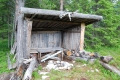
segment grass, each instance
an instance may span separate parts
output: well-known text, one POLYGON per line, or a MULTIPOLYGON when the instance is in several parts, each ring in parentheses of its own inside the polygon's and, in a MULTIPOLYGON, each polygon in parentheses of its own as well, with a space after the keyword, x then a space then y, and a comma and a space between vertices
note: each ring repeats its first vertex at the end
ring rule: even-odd
MULTIPOLYGON (((47 80, 86 80, 84 79, 89 80, 120 80, 120 76, 117 75, 117 74, 105 69, 101 64, 100 66, 99 60, 96 60, 94 64, 89 64, 85 62, 80 60, 76 60, 75 66, 71 69, 73 70, 68 70, 58 71, 54 70, 50 71, 50 73, 48 74, 50 78, 47 80), (81 66, 84 64, 86 64, 86 66, 81 66), (97 68, 99 71, 98 73, 96 70, 97 68), (94 70, 94 72, 91 71, 94 70)), ((120 69, 120 49, 118 48, 102 48, 98 50, 94 50, 90 49, 92 50, 86 50, 92 52, 96 52, 96 51, 102 56, 110 55, 113 56, 114 59, 112 59, 114 60, 110 62, 110 64, 120 69)))
POLYGON ((0 40, 0 74, 4 73, 5 72, 10 72, 7 67, 7 58, 6 54, 9 50, 7 46, 7 40, 0 40))
MULTIPOLYGON (((49 79, 50 80, 83 80, 81 79, 85 80, 83 79, 92 80, 120 80, 120 76, 119 76, 116 74, 107 70, 104 68, 99 64, 99 60, 96 60, 94 64, 89 64, 83 61, 77 60, 76 61, 75 66, 70 70, 57 71, 55 70, 50 71, 49 75, 48 73, 49 79), (98 69, 99 71, 100 72, 96 72, 95 69, 98 69), (87 64, 86 66, 82 66, 83 64, 87 64), (91 72, 91 70, 94 70, 94 72, 91 72)), ((97 52, 101 55, 104 56, 109 55, 113 56, 114 60, 113 58, 113 61, 110 62, 110 64, 118 68, 119 70, 120 68, 120 48, 111 48, 103 47, 103 48, 96 50, 88 49, 87 51, 93 52, 97 52)), ((2 40, 4 41, 0 41, 0 74, 4 73, 5 72, 10 72, 7 67, 7 58, 6 53, 10 51, 9 50, 7 47, 7 40, 2 40)), ((36 70, 34 73, 33 71, 34 80, 39 80, 41 79, 41 75, 38 74, 36 70)), ((40 65, 38 69, 41 70, 42 70, 42 68, 40 65)), ((12 55, 11 58, 13 57, 12 55)))

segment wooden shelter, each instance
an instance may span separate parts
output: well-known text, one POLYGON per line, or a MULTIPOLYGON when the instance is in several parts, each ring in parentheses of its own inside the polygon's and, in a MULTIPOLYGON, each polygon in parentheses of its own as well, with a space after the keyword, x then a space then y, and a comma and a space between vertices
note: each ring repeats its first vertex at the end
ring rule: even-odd
POLYGON ((40 52, 43 52, 53 50, 60 50, 65 48, 66 49, 71 50, 80 51, 84 49, 84 38, 85 26, 101 20, 102 20, 102 16, 87 14, 78 13, 74 12, 69 12, 53 10, 40 9, 30 8, 21 7, 19 12, 23 16, 18 18, 22 19, 21 20, 21 22, 18 22, 17 35, 17 56, 18 60, 20 60, 29 56, 30 52, 37 53, 33 51, 36 50, 40 52))

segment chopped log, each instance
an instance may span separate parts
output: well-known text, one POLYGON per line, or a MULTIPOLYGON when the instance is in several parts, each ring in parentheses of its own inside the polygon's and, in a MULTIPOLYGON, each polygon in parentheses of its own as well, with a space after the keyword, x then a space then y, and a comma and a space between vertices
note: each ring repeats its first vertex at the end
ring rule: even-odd
POLYGON ((68 55, 66 56, 71 56, 72 54, 70 50, 69 51, 68 50, 66 54, 68 55))
POLYGON ((72 51, 67 49, 64 49, 64 54, 68 56, 71 56, 72 55, 72 51))
POLYGON ((113 61, 113 57, 111 56, 101 56, 100 59, 102 62, 109 63, 112 59, 113 61))
POLYGON ((32 78, 32 73, 37 63, 37 59, 36 56, 31 57, 33 58, 29 66, 24 75, 24 76, 23 80, 31 80, 32 78))
POLYGON ((119 75, 120 77, 120 70, 119 70, 116 68, 112 66, 101 61, 100 60, 100 64, 105 68, 119 75))

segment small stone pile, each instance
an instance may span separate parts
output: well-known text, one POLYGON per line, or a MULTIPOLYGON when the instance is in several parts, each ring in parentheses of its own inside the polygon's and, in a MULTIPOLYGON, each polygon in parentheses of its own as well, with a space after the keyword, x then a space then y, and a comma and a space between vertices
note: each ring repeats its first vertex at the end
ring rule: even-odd
POLYGON ((46 67, 44 68, 47 69, 49 71, 53 69, 56 70, 70 70, 73 66, 74 65, 65 61, 55 61, 51 60, 49 61, 48 62, 48 63, 46 67))

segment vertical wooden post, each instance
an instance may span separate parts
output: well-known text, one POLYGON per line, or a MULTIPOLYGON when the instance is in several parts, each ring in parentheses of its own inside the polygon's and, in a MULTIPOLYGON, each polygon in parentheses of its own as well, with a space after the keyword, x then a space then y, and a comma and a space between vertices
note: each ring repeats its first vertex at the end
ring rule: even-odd
POLYGON ((84 39, 85 27, 85 23, 81 23, 81 27, 80 38, 80 50, 81 52, 84 48, 84 39))
POLYGON ((27 28, 26 33, 27 31, 26 38, 26 53, 28 57, 30 53, 31 43, 31 37, 32 25, 32 21, 27 21, 27 23, 26 30, 27 28))
POLYGON ((23 40, 23 35, 25 34, 23 33, 24 20, 23 19, 24 19, 24 14, 23 14, 20 12, 20 9, 21 7, 24 7, 24 0, 16 0, 16 7, 18 9, 16 14, 18 15, 16 17, 17 17, 17 64, 20 64, 22 61, 24 57, 23 56, 24 53, 23 53, 23 48, 25 48, 23 47, 24 44, 23 44, 24 40, 23 40), (18 8, 17 7, 18 7, 18 8))

